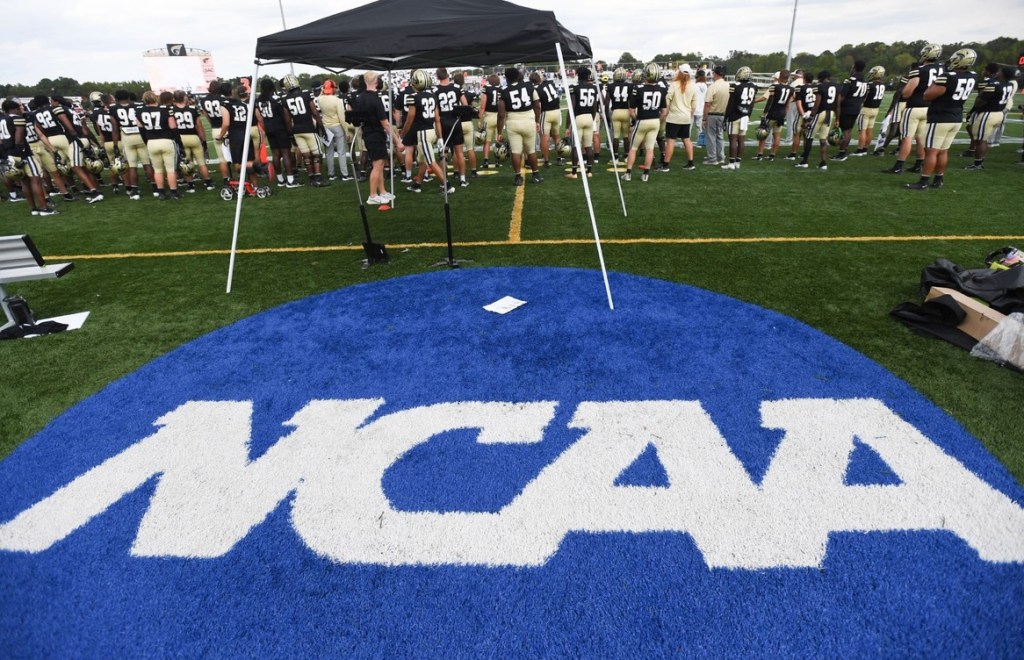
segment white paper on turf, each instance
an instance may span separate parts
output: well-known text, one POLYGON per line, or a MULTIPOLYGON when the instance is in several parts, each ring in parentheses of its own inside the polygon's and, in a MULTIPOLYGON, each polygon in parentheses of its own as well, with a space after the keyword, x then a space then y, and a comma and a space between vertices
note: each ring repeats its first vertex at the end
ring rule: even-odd
MULTIPOLYGON (((46 319, 38 320, 37 324, 43 323, 49 321, 53 321, 67 325, 66 331, 76 330, 82 327, 90 313, 89 311, 85 311, 46 319)), ((26 335, 22 338, 30 338, 44 335, 26 335)))
POLYGON ((510 296, 504 296, 504 297, 482 308, 486 310, 498 314, 505 314, 527 303, 510 296))

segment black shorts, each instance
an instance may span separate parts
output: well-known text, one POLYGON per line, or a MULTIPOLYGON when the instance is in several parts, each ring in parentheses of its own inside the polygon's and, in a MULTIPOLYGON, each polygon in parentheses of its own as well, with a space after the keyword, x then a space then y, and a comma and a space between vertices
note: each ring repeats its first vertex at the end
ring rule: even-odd
POLYGON ((363 139, 369 159, 372 161, 385 160, 388 158, 387 145, 387 138, 385 134, 380 133, 363 134, 363 139))
POLYGON ((839 117, 839 125, 840 129, 844 131, 852 129, 856 123, 857 119, 859 113, 854 115, 846 114, 841 114, 839 117))
POLYGON ((411 129, 405 136, 403 136, 401 141, 404 147, 409 147, 415 149, 418 139, 417 135, 417 131, 411 129))
POLYGON ((666 124, 666 137, 669 139, 689 139, 691 132, 691 124, 675 124, 670 122, 666 124))
POLYGON ((287 150, 291 149, 291 137, 286 129, 274 129, 266 132, 268 142, 271 149, 282 149, 287 150))
MULTIPOLYGON (((243 149, 248 133, 228 133, 228 140, 231 157, 234 164, 238 164, 242 162, 242 155, 243 149)), ((251 161, 255 160, 255 149, 252 140, 249 138, 249 145, 248 160, 251 161)))
POLYGON ((465 144, 460 120, 456 119, 447 120, 442 119, 442 135, 438 136, 438 140, 443 140, 450 147, 456 146, 465 144))

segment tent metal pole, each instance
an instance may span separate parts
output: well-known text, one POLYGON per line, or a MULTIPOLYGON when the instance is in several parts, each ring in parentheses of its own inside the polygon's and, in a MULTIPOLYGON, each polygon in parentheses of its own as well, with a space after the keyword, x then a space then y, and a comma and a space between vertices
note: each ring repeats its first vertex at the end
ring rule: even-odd
MULTIPOLYGON (((610 310, 614 310, 614 305, 605 263, 589 186, 589 182, 586 176, 579 177, 583 184, 588 209, 594 234, 596 247, 601 269, 608 302, 610 310)), ((577 154, 578 162, 585 162, 575 117, 570 106, 568 114, 574 138, 573 142, 577 154)), ((556 42, 555 46, 561 71, 563 88, 565 96, 569 100, 568 79, 560 43, 556 42)))
MULTIPOLYGON (((615 171, 615 177, 622 207, 624 217, 628 217, 627 209, 622 188, 621 181, 618 175, 618 166, 610 127, 605 109, 604 99, 602 99, 601 115, 610 152, 612 158, 613 168, 615 171)), ((591 69, 596 72, 596 65, 592 57, 590 61, 591 69)))
POLYGON ((257 84, 260 66, 260 60, 256 59, 248 105, 247 123, 240 166, 239 183, 237 190, 237 196, 227 282, 226 293, 231 293, 239 230, 242 201, 245 196, 246 167, 249 153, 249 146, 251 142, 250 133, 253 123, 257 84))
MULTIPOLYGON (((389 160, 389 192, 394 196, 394 157, 392 133, 396 128, 393 124, 395 95, 394 94, 394 84, 392 78, 392 73, 389 66, 387 73, 388 96, 389 100, 388 107, 388 124, 390 131, 387 137, 389 160)), ((395 206, 396 199, 391 199, 391 207, 395 206)))

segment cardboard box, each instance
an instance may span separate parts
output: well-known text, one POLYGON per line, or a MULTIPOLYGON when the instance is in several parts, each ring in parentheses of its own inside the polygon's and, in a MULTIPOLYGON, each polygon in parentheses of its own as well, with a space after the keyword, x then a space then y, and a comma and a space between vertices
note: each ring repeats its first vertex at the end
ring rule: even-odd
POLYGON ((985 304, 958 291, 941 287, 931 287, 926 296, 926 301, 944 295, 948 295, 953 297, 966 314, 965 318, 957 327, 962 331, 974 338, 980 340, 991 331, 1004 319, 1005 315, 991 308, 985 304))

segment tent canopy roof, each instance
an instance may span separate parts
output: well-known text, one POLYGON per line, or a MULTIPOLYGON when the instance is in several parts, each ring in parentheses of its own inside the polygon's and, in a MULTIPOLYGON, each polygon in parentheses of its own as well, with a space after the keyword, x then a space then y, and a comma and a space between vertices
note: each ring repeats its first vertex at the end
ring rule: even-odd
POLYGON ((372 3, 291 29, 260 37, 257 42, 256 57, 265 62, 295 62, 331 69, 404 69, 438 65, 470 67, 525 62, 555 61, 555 42, 560 43, 565 59, 587 59, 591 57, 590 41, 567 30, 556 20, 553 12, 531 9, 502 0, 379 0, 372 3))

